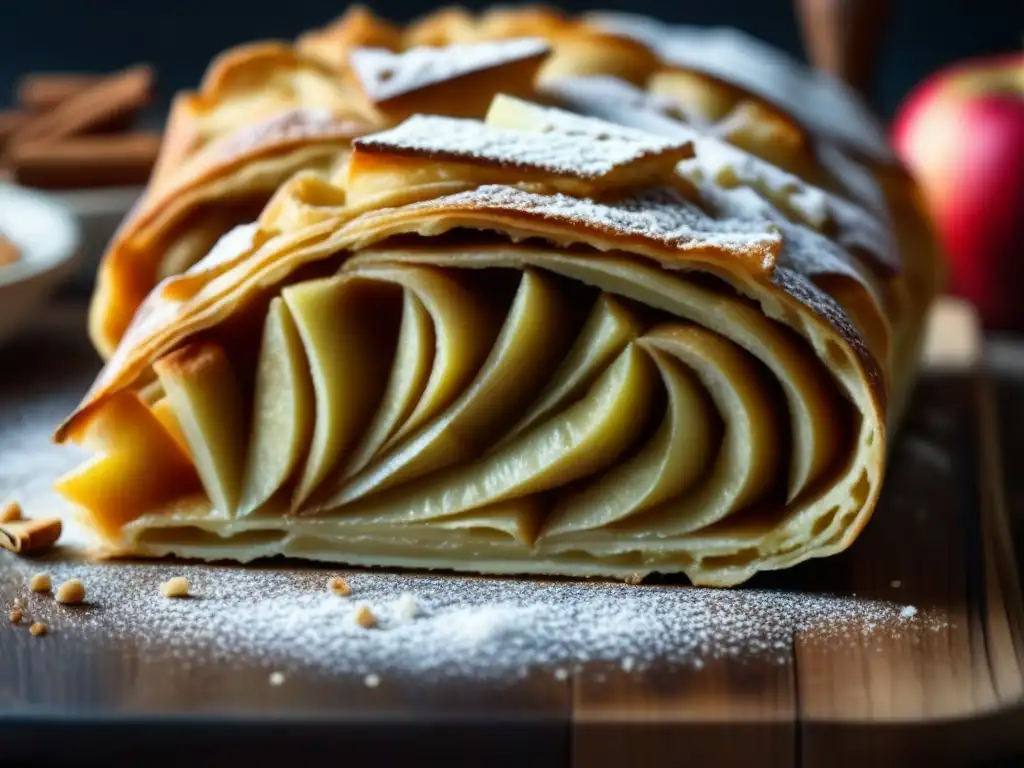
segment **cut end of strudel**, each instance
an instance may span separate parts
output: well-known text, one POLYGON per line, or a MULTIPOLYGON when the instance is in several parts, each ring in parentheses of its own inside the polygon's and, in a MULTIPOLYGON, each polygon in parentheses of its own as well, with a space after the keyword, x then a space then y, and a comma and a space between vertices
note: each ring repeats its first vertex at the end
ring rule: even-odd
MULTIPOLYGON (((906 372, 892 363, 887 293, 899 256, 841 245, 845 209, 820 189, 815 206, 799 202, 807 188, 791 180, 782 188, 756 158, 686 130, 651 132, 503 96, 496 99, 486 121, 417 115, 388 130, 354 140, 345 173, 286 183, 256 222, 233 230, 184 276, 169 276, 150 293, 84 401, 60 428, 56 439, 85 444, 97 455, 57 483, 114 554, 245 560, 277 555, 365 566, 428 568, 484 573, 614 577, 683 572, 696 584, 735 586, 757 573, 840 552, 852 543, 876 506, 885 470, 889 392, 906 372)), ((878 249, 889 248, 884 220, 861 213, 882 230, 878 249)))

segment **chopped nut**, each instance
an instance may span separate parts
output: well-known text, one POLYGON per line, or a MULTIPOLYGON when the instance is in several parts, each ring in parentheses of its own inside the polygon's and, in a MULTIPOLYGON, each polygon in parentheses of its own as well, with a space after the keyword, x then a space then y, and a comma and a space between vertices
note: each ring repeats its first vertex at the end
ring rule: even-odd
POLYGON ((48 630, 47 626, 40 622, 34 622, 30 627, 29 632, 34 636, 41 636, 46 634, 48 630))
POLYGON ((59 586, 56 593, 55 598, 57 602, 66 605, 77 605, 82 603, 85 598, 85 588, 81 581, 77 579, 70 579, 59 586))
POLYGON ((180 577, 174 577, 162 584, 160 588, 161 594, 166 598, 181 598, 189 596, 190 585, 187 579, 179 576, 180 577))
POLYGON ((25 600, 20 597, 15 597, 12 603, 13 608, 23 609, 26 607, 25 600))
POLYGON ((21 607, 13 607, 10 611, 8 616, 10 623, 17 624, 21 622, 23 618, 23 613, 21 607))
POLYGON ((51 578, 49 574, 45 573, 37 573, 30 578, 29 586, 31 591, 37 593, 44 593, 49 592, 52 588, 51 578))
POLYGON ((12 500, 0 507, 0 523, 8 523, 22 520, 22 508, 18 501, 12 500))
POLYGON ((62 524, 59 517, 16 520, 9 522, 0 522, 0 546, 17 554, 36 554, 47 550, 56 543, 62 532, 62 524))
POLYGON ((627 584, 633 585, 637 585, 641 584, 644 578, 640 573, 634 573, 625 579, 627 584))
POLYGON ((360 605, 357 609, 355 615, 355 620, 358 625, 366 629, 376 627, 377 623, 376 617, 367 605, 360 605))
POLYGON ((328 590, 335 594, 344 597, 351 595, 352 591, 344 578, 338 577, 333 577, 328 582, 328 590))

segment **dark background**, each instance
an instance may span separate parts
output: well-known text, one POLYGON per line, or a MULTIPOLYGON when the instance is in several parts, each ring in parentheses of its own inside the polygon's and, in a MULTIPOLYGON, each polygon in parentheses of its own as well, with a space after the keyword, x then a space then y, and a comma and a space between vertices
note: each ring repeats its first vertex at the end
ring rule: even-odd
MULTIPOLYGON (((195 85, 211 57, 229 45, 262 38, 290 38, 302 30, 322 24, 345 10, 346 2, 325 0, 0 0, 0 108, 10 103, 16 78, 25 71, 110 71, 141 60, 155 63, 160 77, 161 103, 154 112, 157 120, 172 91, 195 85)), ((889 116, 906 92, 927 74, 950 61, 974 55, 1018 49, 1024 37, 1024 2, 1020 0, 892 0, 893 12, 873 94, 876 108, 889 116)), ((727 24, 739 27, 799 56, 804 55, 791 0, 632 0, 628 2, 563 2, 557 4, 571 12, 588 9, 619 10, 648 14, 673 23, 727 24)), ((436 6, 425 0, 385 0, 367 3, 383 16, 404 22, 436 6)), ((479 7, 485 3, 462 3, 467 7, 479 7)))

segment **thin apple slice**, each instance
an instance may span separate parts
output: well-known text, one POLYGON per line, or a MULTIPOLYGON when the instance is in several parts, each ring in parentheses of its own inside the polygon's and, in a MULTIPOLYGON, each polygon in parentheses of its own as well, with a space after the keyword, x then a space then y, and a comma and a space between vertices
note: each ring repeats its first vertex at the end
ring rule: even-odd
POLYGON ((573 346, 545 388, 524 416, 491 450, 498 448, 581 396, 597 377, 625 347, 631 341, 641 334, 643 327, 638 318, 620 301, 603 292, 598 298, 573 346))
POLYGON ((360 273, 373 278, 396 283, 413 292, 429 313, 433 324, 434 350, 429 379, 413 411, 388 439, 378 455, 389 451, 436 416, 462 393, 483 364, 495 342, 501 321, 480 297, 441 271, 436 269, 403 267, 396 269, 370 269, 360 273))
POLYGON ((640 344, 652 351, 670 355, 695 373, 712 401, 724 424, 721 443, 713 466, 703 481, 679 496, 671 498, 641 514, 630 516, 619 523, 619 534, 624 530, 650 535, 680 535, 706 527, 763 498, 776 482, 781 459, 787 446, 780 438, 784 431, 782 419, 753 357, 728 340, 703 328, 672 323, 655 328, 641 339, 640 344))
POLYGON ((399 296, 395 287, 353 276, 341 276, 305 282, 285 288, 282 296, 294 319, 307 356, 315 395, 315 420, 312 439, 303 471, 292 498, 293 509, 300 507, 358 440, 377 406, 390 369, 397 331, 393 322, 396 315, 389 301, 399 296))
MULTIPOLYGON (((332 498, 345 484, 377 459, 382 460, 409 436, 449 407, 471 382, 492 348, 499 329, 500 317, 488 307, 486 301, 440 270, 428 268, 408 268, 402 269, 374 267, 349 276, 399 287, 404 291, 403 305, 412 309, 402 312, 400 335, 384 395, 372 420, 356 447, 309 499, 308 507, 318 507, 322 500, 332 498)), ((367 325, 381 322, 379 315, 364 318, 367 325)))
POLYGON ((366 495, 475 457, 511 421, 510 417, 531 399, 556 366, 567 346, 567 314, 552 277, 528 269, 524 272, 504 325, 486 361, 471 384, 450 407, 393 452, 358 475, 328 499, 316 505, 315 510, 335 508, 366 495))
POLYGON ((284 485, 299 465, 305 453, 313 430, 314 394, 308 366, 298 330, 284 301, 278 296, 270 304, 264 328, 256 375, 252 428, 250 433, 248 455, 237 516, 245 516, 259 508, 284 485))
POLYGON ((176 442, 183 453, 191 459, 191 455, 186 438, 174 413, 173 407, 170 402, 165 396, 161 395, 150 407, 153 414, 176 442))
POLYGON ((420 399, 428 382, 434 358, 435 336, 430 314, 413 292, 406 289, 403 293, 402 317, 394 360, 383 397, 372 422, 348 461, 344 476, 348 477, 364 468, 385 442, 408 418, 420 399))
POLYGON ((594 384, 583 399, 524 434, 501 449, 468 465, 456 468, 356 504, 349 509, 340 511, 346 518, 379 522, 412 522, 444 517, 545 491, 574 481, 607 468, 632 445, 644 427, 644 419, 637 418, 637 414, 647 412, 656 390, 657 376, 648 354, 631 344, 594 384))
POLYGON ((215 508, 225 515, 233 514, 238 500, 244 463, 246 430, 242 391, 234 371, 223 348, 212 342, 196 342, 174 351, 155 363, 154 367, 188 446, 204 488, 215 508))
POLYGON ((650 353, 658 368, 668 396, 666 413, 657 431, 637 454, 580 489, 570 493, 557 503, 543 527, 542 536, 547 537, 608 525, 682 493, 698 481, 719 448, 721 427, 714 405, 702 388, 700 381, 677 360, 653 348, 650 353))

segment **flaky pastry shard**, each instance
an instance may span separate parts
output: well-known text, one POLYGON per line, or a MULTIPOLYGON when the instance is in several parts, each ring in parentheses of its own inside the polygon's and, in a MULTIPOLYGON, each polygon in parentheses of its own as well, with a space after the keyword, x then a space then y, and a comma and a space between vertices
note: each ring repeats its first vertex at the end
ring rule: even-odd
POLYGON ((284 184, 256 221, 231 231, 184 275, 169 275, 146 297, 97 380, 55 437, 91 447, 98 457, 59 480, 57 490, 77 505, 111 554, 239 560, 278 555, 351 564, 497 573, 630 578, 655 572, 684 573, 697 584, 725 586, 847 548, 870 517, 882 486, 894 393, 912 372, 894 363, 895 318, 887 293, 901 281, 900 248, 886 211, 875 212, 654 109, 649 119, 670 121, 659 131, 499 95, 484 121, 421 115, 354 141, 343 172, 302 172, 284 184), (864 243, 844 237, 850 207, 879 237, 864 243))

